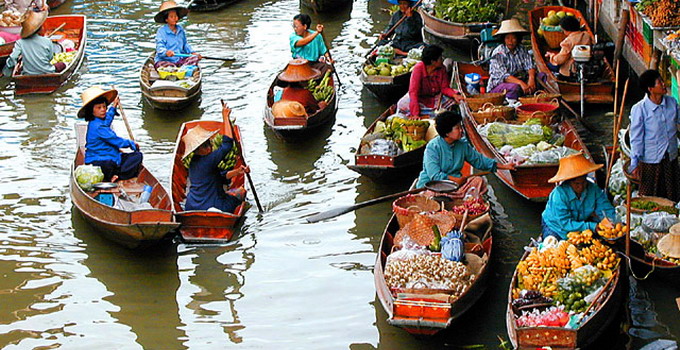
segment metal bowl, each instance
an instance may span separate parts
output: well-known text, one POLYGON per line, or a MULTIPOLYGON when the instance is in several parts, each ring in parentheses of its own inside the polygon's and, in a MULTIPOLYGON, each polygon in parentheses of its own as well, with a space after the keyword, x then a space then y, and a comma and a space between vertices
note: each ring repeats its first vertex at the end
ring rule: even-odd
POLYGON ((425 188, 429 190, 434 192, 445 193, 455 192, 459 188, 458 184, 452 181, 448 180, 434 180, 426 183, 425 188))
POLYGON ((117 183, 109 182, 99 182, 101 183, 96 183, 92 185, 93 188, 99 190, 104 190, 113 189, 118 187, 118 185, 117 183))

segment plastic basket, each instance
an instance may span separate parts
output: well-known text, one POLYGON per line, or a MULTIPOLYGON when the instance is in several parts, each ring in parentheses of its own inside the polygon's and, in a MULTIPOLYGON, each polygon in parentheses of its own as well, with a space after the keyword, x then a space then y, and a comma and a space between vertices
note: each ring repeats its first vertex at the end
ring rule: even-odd
POLYGON ((406 195, 408 196, 401 197, 394 201, 392 207, 400 226, 403 227, 410 222, 415 214, 422 212, 434 211, 439 210, 440 206, 438 202, 422 195, 406 195))

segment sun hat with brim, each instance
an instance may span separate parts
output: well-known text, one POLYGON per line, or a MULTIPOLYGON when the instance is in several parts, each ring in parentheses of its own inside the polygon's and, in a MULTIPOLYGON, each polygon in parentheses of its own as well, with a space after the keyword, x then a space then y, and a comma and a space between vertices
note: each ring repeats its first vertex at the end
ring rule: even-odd
MULTIPOLYGON (((387 0, 391 4, 398 5, 398 4, 400 0, 387 0)), ((406 0, 405 1, 408 1, 410 4, 410 6, 412 6, 418 1, 414 0, 406 0)), ((401 0, 403 2, 404 0, 401 0)))
POLYGON ((210 131, 205 129, 199 125, 188 130, 186 134, 182 137, 182 141, 184 145, 185 150, 182 159, 186 158, 189 154, 193 152, 206 141, 210 139, 214 135, 218 132, 218 130, 210 131))
POLYGON ((596 164, 586 158, 581 151, 580 152, 560 159, 558 171, 555 176, 548 180, 549 183, 555 183, 573 179, 595 171, 603 167, 603 164, 596 164))
POLYGON ((311 67, 308 60, 301 58, 290 60, 283 72, 278 75, 278 79, 282 81, 289 82, 301 82, 306 81, 317 78, 321 76, 321 72, 317 69, 311 67))
POLYGON ((166 1, 161 4, 159 11, 154 17, 154 22, 163 24, 167 22, 165 22, 165 13, 172 10, 176 10, 177 14, 180 19, 188 14, 189 10, 185 7, 177 5, 176 1, 169 0, 171 1, 166 1))
POLYGON ((670 232, 659 240, 657 244, 657 248, 660 253, 665 256, 673 258, 680 258, 680 224, 675 224, 670 228, 670 232))
POLYGON ((107 105, 113 102, 118 95, 117 89, 106 90, 102 87, 98 86, 94 86, 87 89, 81 94, 81 98, 83 102, 83 104, 77 114, 78 118, 85 118, 87 117, 86 113, 91 113, 91 109, 87 108, 93 101, 100 97, 104 97, 107 101, 107 105))
POLYGON ((20 34, 21 38, 24 39, 29 37, 39 31, 48 16, 48 11, 43 11, 37 12, 30 10, 26 12, 24 21, 22 23, 22 28, 20 34))
POLYGON ((297 101, 286 100, 282 100, 277 102, 272 105, 272 114, 276 117, 288 118, 299 117, 307 117, 306 111, 304 107, 301 103, 297 101))
POLYGON ((526 29, 523 28, 518 20, 513 18, 513 19, 506 20, 502 21, 499 29, 492 35, 496 36, 514 33, 514 34, 525 35, 529 33, 526 29))

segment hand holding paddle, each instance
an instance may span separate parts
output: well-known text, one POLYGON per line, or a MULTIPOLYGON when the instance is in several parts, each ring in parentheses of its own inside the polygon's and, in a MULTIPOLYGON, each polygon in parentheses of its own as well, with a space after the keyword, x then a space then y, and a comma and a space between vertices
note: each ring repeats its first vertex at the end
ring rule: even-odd
MULTIPOLYGON (((364 57, 366 58, 370 56, 373 51, 375 50, 381 40, 388 38, 395 32, 396 28, 400 26, 408 17, 409 16, 403 15, 401 19, 391 28, 385 33, 380 35, 378 42, 372 47, 364 57)), ((418 0, 411 8, 412 10, 414 9, 421 4, 422 0, 418 0)))

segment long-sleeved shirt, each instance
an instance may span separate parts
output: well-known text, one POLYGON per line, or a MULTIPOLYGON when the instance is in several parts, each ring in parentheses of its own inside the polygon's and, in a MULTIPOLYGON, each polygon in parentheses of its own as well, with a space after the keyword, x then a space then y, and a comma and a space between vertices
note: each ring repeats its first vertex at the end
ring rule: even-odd
POLYGON ((487 91, 491 90, 498 85, 502 83, 510 76, 516 76, 535 68, 535 64, 531 55, 527 49, 521 45, 517 46, 514 51, 510 51, 505 44, 501 44, 492 51, 489 73, 489 81, 487 85, 487 91))
MULTIPOLYGON (((419 46, 424 45, 422 35, 423 20, 419 13, 414 10, 411 16, 406 19, 395 29, 392 41, 391 46, 407 52, 411 49, 419 46)), ((392 16, 385 32, 389 31, 403 16, 403 14, 400 10, 395 12, 392 16)), ((380 41, 378 45, 384 45, 388 43, 390 39, 387 38, 380 41)))
POLYGON ((3 69, 4 76, 11 76, 13 68, 17 65, 20 54, 22 57, 23 66, 21 75, 33 75, 55 73, 56 71, 54 65, 50 63, 56 52, 51 40, 36 34, 27 38, 16 41, 14 48, 9 56, 3 69))
MULTIPOLYGON (((295 44, 304 37, 297 35, 294 31, 289 37, 291 52, 293 58, 302 58, 312 62, 318 61, 320 57, 326 54, 327 50, 322 34, 317 35, 312 41, 307 44, 303 46, 296 47, 295 44)), ((315 33, 315 31, 309 30, 307 31, 311 34, 315 33)))
POLYGON ((640 162, 652 164, 659 164, 663 158, 665 153, 668 153, 671 160, 676 158, 678 154, 678 128, 680 125, 680 115, 677 101, 672 97, 668 96, 664 96, 661 104, 658 105, 649 99, 648 95, 632 107, 630 115, 631 122, 630 129, 631 157, 630 171, 634 170, 640 162))
POLYGON ((575 62, 571 54, 573 48, 577 45, 593 45, 593 39, 587 31, 571 32, 560 44, 561 49, 558 54, 557 54, 550 59, 550 63, 559 66, 559 73, 565 76, 570 76, 572 67, 575 62))
POLYGON ((205 156, 194 155, 191 161, 189 169, 189 176, 190 186, 185 205, 185 210, 207 210, 211 208, 216 208, 224 212, 233 212, 240 202, 239 200, 232 196, 226 194, 223 188, 225 178, 217 167, 220 162, 232 148, 234 141, 230 138, 224 135, 222 145, 216 150, 205 156))
POLYGON ((437 136, 428 143, 424 152, 423 169, 420 174, 417 185, 418 188, 423 187, 427 182, 435 180, 447 180, 448 176, 461 177, 461 170, 466 162, 470 163, 474 168, 482 170, 495 172, 497 168, 497 162, 482 155, 474 149, 465 137, 449 145, 441 136, 437 136))
POLYGON ((176 56, 169 57, 165 54, 168 50, 172 50, 176 54, 190 54, 194 51, 187 41, 186 34, 182 26, 178 24, 176 26, 176 32, 173 32, 167 24, 166 24, 158 29, 156 36, 156 51, 155 62, 164 61, 168 61, 176 64, 181 58, 176 56))
POLYGON ((86 138, 85 164, 89 164, 95 161, 105 161, 110 160, 116 162, 119 166, 121 162, 120 148, 130 148, 136 151, 136 146, 133 141, 119 137, 111 128, 114 117, 117 113, 116 108, 112 106, 107 111, 104 118, 95 118, 88 123, 86 138))
POLYGON ((574 231, 581 231, 589 229, 594 231, 598 222, 605 217, 612 219, 615 217, 615 210, 607 198, 605 193, 595 184, 589 181, 579 199, 569 183, 565 182, 553 189, 549 196, 547 204, 542 216, 543 221, 550 230, 560 235, 561 239, 567 239, 567 233, 574 231), (594 213, 596 218, 590 216, 594 213))
POLYGON ((415 65, 410 79, 409 88, 409 99, 410 97, 409 107, 410 115, 416 116, 420 115, 420 104, 433 108, 437 96, 441 93, 452 98, 456 92, 449 86, 450 80, 445 68, 441 67, 428 74, 425 64, 421 61, 415 65))

